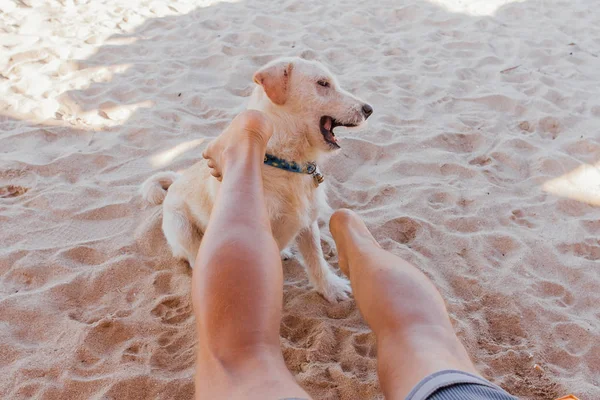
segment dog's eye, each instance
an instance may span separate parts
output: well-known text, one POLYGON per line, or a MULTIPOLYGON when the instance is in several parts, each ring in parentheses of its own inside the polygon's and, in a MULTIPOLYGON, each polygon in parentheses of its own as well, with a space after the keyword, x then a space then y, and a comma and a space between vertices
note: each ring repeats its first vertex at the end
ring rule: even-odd
POLYGON ((319 85, 323 87, 327 87, 326 88, 330 87, 330 83, 328 81, 322 80, 320 80, 316 83, 319 85))

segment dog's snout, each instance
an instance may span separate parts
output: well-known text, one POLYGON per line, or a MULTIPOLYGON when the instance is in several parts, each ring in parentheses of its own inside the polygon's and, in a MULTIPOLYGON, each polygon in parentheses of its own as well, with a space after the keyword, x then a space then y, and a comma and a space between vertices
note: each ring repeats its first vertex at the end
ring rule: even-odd
POLYGON ((364 104, 362 107, 362 111, 365 118, 366 119, 373 113, 373 109, 371 105, 367 104, 364 104))

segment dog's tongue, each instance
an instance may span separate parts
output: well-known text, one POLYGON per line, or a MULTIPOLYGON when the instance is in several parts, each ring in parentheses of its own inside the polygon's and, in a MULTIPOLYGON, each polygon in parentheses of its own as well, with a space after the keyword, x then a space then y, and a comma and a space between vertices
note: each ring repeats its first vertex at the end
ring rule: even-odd
POLYGON ((334 128, 334 119, 328 116, 323 116, 320 121, 320 127, 321 133, 326 141, 331 144, 337 145, 337 139, 331 130, 334 128))
POLYGON ((329 117, 328 116, 325 120, 323 125, 326 130, 330 132, 331 132, 333 120, 329 117))

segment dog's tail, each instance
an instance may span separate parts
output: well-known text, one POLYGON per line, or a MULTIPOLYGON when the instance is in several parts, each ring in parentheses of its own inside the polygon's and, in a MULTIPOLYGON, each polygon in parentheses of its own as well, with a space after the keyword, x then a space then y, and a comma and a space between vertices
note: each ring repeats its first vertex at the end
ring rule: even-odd
POLYGON ((148 202, 154 205, 162 204, 167 194, 167 190, 171 185, 180 175, 175 172, 169 171, 164 172, 160 172, 149 177, 142 185, 140 189, 140 192, 143 198, 148 202))

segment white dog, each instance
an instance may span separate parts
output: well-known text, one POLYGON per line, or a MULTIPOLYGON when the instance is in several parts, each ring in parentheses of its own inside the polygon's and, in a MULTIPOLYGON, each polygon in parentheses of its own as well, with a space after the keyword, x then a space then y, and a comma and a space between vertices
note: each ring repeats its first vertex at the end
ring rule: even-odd
MULTIPOLYGON (((266 202, 274 236, 281 251, 295 239, 304 261, 310 281, 317 291, 330 301, 346 299, 351 289, 347 280, 335 274, 324 258, 320 244, 320 235, 317 219, 320 210, 329 208, 319 172, 314 170, 319 161, 339 148, 333 129, 338 126, 357 127, 363 124, 373 111, 372 107, 341 88, 330 72, 319 63, 298 58, 286 58, 271 62, 254 74, 254 81, 257 85, 252 94, 247 108, 263 111, 273 123, 274 133, 268 144, 265 164, 262 169, 266 202)), ((163 204, 163 231, 175 257, 186 259, 192 267, 201 242, 202 232, 206 229, 220 182, 211 176, 204 159, 189 168, 180 175, 174 172, 161 172, 149 178, 141 187, 143 197, 152 204, 163 204)))

